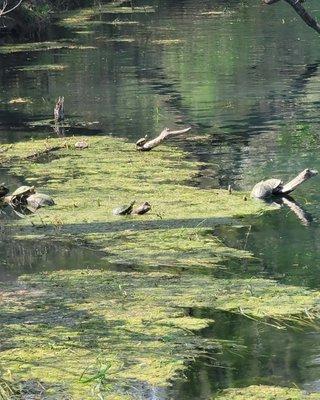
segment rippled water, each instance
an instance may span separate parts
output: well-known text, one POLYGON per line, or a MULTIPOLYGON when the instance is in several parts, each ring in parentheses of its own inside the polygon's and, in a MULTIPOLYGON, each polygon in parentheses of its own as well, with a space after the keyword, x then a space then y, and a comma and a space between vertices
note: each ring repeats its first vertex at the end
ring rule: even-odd
MULTIPOLYGON (((44 137, 57 134, 49 125, 40 121, 52 118, 53 104, 59 95, 65 96, 67 118, 74 122, 65 128, 64 134, 110 134, 128 138, 133 141, 147 134, 151 136, 168 126, 192 125, 194 135, 203 139, 182 141, 178 144, 188 149, 195 158, 207 162, 199 171, 194 183, 204 188, 232 186, 236 189, 248 189, 263 177, 281 177, 286 180, 307 167, 320 169, 318 153, 320 145, 319 124, 320 61, 318 36, 301 22, 284 2, 270 7, 262 6, 258 0, 245 2, 209 0, 151 1, 143 3, 155 5, 156 13, 121 16, 121 20, 136 21, 136 25, 95 24, 73 30, 57 27, 52 31, 53 39, 68 39, 97 48, 85 50, 68 49, 0 55, 0 144, 30 137, 44 137), (62 71, 24 71, 18 68, 59 63, 67 67, 62 71), (10 100, 17 97, 28 98, 33 102, 25 104, 9 104, 10 100), (224 15, 211 15, 212 11, 225 11, 224 15)), ((205 399, 220 388, 261 383, 297 384, 307 389, 320 390, 317 381, 319 375, 318 356, 320 349, 319 335, 313 332, 279 331, 237 316, 220 313, 213 316, 217 323, 202 334, 239 341, 247 346, 242 355, 224 354, 219 362, 224 369, 206 365, 209 360, 198 360, 191 365, 184 383, 177 382, 169 393, 150 394, 148 398, 166 398, 205 399)), ((295 192, 295 198, 303 209, 312 216, 312 222, 306 225, 286 206, 234 228, 219 228, 215 232, 227 245, 251 251, 258 259, 251 264, 229 265, 229 273, 259 274, 277 279, 281 282, 315 288, 320 288, 319 274, 320 248, 318 244, 320 211, 319 178, 315 178, 295 192)), ((12 263, 18 265, 14 274, 51 268, 60 263, 76 267, 78 260, 86 264, 98 262, 99 257, 93 253, 52 246, 40 242, 34 254, 29 244, 11 245, 2 238, 0 246, 0 277, 7 280, 12 263)), ((13 187, 23 183, 23 178, 13 176, 2 168, 0 181, 5 181, 13 187)), ((320 17, 318 1, 310 0, 307 6, 320 17)), ((120 17, 116 15, 100 15, 100 22, 110 22, 120 17)), ((196 312, 206 317, 209 310, 196 312)))

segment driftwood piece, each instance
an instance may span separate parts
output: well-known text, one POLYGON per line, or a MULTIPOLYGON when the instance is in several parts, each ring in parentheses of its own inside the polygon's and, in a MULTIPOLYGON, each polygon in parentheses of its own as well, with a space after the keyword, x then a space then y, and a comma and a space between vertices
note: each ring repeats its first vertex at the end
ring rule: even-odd
MULTIPOLYGON (((320 25, 316 19, 306 10, 302 4, 305 0, 283 0, 285 1, 289 4, 302 19, 305 23, 319 33, 320 33, 320 25)), ((263 0, 264 4, 270 5, 278 2, 282 0, 263 0)))
POLYGON ((55 122, 62 122, 60 121, 64 120, 64 97, 60 97, 60 95, 55 105, 54 110, 54 118, 55 122))
POLYGON ((295 189, 303 183, 319 173, 315 170, 306 169, 303 171, 293 179, 282 187, 282 188, 279 192, 279 194, 288 194, 295 190, 295 189))
POLYGON ((191 126, 187 128, 179 130, 170 130, 169 128, 165 128, 157 137, 153 139, 148 141, 146 137, 138 140, 136 144, 138 150, 143 151, 149 151, 158 146, 165 140, 169 137, 172 136, 178 135, 189 132, 191 130, 191 126))

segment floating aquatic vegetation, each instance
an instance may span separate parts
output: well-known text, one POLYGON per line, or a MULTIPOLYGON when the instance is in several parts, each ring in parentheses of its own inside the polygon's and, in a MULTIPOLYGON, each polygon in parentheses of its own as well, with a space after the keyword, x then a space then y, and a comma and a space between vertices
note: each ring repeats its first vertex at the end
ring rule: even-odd
POLYGON ((137 21, 127 20, 121 20, 115 19, 117 20, 111 21, 106 22, 106 24, 120 26, 137 26, 141 24, 137 21))
POLYGON ((33 101, 31 99, 27 98, 23 98, 19 97, 20 98, 15 98, 11 99, 8 103, 11 105, 24 104, 31 104, 33 101))
POLYGON ((186 153, 172 146, 164 146, 149 153, 136 152, 134 144, 110 137, 86 137, 89 147, 81 153, 73 145, 82 138, 34 140, 3 147, 7 150, 0 154, 0 160, 12 165, 10 170, 55 198, 56 206, 51 209, 40 209, 37 214, 18 221, 7 221, 12 237, 26 237, 30 240, 36 240, 41 236, 63 240, 79 239, 105 250, 104 269, 81 270, 69 271, 61 264, 57 272, 31 274, 21 277, 18 284, 2 285, 0 335, 2 345, 1 360, 14 373, 18 380, 32 379, 54 388, 58 382, 65 388, 63 394, 76 399, 125 398, 117 393, 133 381, 145 382, 154 386, 164 386, 186 367, 186 362, 209 348, 220 349, 224 342, 209 340, 193 334, 213 321, 191 317, 187 311, 193 307, 207 307, 224 310, 264 321, 279 328, 313 319, 319 315, 320 293, 306 288, 279 284, 262 276, 231 276, 227 278, 216 278, 213 272, 226 260, 250 259, 251 253, 226 247, 211 234, 215 226, 228 223, 267 209, 267 206, 250 200, 243 202, 243 193, 228 194, 227 190, 200 190, 186 184, 196 173, 201 164, 186 158, 186 153), (112 208, 136 200, 138 204, 146 199, 152 204, 152 210, 146 215, 117 217, 111 214, 112 208), (55 153, 59 156, 44 163, 29 162, 26 155, 39 153, 55 147, 55 153), (125 272, 109 271, 108 266, 121 267, 125 272))
POLYGON ((48 71, 62 71, 66 69, 67 67, 67 65, 57 64, 46 64, 42 65, 30 65, 18 67, 14 68, 19 71, 28 72, 48 71))
POLYGON ((128 14, 147 13, 153 13, 155 12, 155 8, 151 6, 133 7, 116 6, 110 5, 106 4, 108 5, 103 5, 99 7, 99 11, 102 13, 109 14, 128 14))
POLYGON ((260 386, 251 386, 244 388, 227 389, 220 394, 214 397, 215 400, 281 400, 320 400, 320 394, 315 393, 311 394, 306 393, 296 388, 287 388, 267 386, 262 385, 260 386))
POLYGON ((183 43, 183 40, 179 39, 159 39, 157 40, 152 40, 151 42, 152 44, 165 45, 175 45, 183 43))
POLYGON ((56 41, 58 42, 44 42, 26 43, 9 45, 1 46, 0 49, 0 54, 7 54, 19 52, 47 51, 59 49, 78 49, 82 50, 87 49, 95 49, 95 46, 85 46, 70 42, 56 41))

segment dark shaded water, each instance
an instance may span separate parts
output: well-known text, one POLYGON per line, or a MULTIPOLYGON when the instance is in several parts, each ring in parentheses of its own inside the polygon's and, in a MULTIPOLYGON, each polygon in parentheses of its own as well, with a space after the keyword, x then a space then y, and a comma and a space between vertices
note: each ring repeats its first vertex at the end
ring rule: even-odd
MULTIPOLYGON (((214 0, 186 1, 146 1, 157 8, 154 14, 136 14, 132 16, 102 15, 100 20, 109 22, 118 18, 137 21, 139 25, 88 25, 73 31, 60 27, 53 30, 54 39, 68 38, 84 45, 97 46, 89 50, 58 50, 0 55, 0 143, 13 142, 29 137, 43 137, 56 134, 49 125, 34 126, 34 122, 51 118, 54 101, 60 94, 65 96, 67 117, 77 123, 65 129, 65 135, 102 133, 129 137, 132 141, 147 134, 151 136, 163 128, 192 124, 195 135, 203 136, 203 140, 179 143, 206 164, 199 171, 195 184, 204 188, 232 186, 246 190, 264 177, 278 176, 287 179, 306 167, 320 168, 318 153, 320 145, 319 126, 320 57, 318 36, 301 23, 285 4, 268 7, 261 6, 259 1, 246 2, 214 0), (63 71, 20 71, 18 67, 59 64, 67 66, 63 71), (10 100, 17 97, 28 98, 33 102, 25 104, 9 104, 10 100), (214 16, 207 13, 211 11, 227 11, 224 16, 214 16), (172 38, 176 43, 158 42, 172 38), (104 38, 113 38, 115 42, 108 42, 104 38), (131 39, 126 42, 117 39, 131 39)), ((212 317, 218 322, 203 335, 234 340, 247 347, 240 355, 225 353, 217 362, 225 368, 218 368, 206 358, 191 365, 184 383, 177 382, 169 393, 156 391, 147 398, 206 399, 219 388, 264 383, 287 385, 294 383, 304 388, 318 391, 320 340, 317 332, 283 331, 229 314, 217 313, 212 317)), ((314 288, 320 288, 319 268, 320 248, 318 244, 320 210, 319 177, 297 190, 296 198, 304 209, 312 215, 313 221, 307 226, 287 207, 266 214, 235 228, 219 228, 214 232, 228 245, 250 251, 258 258, 256 262, 228 265, 228 272, 248 276, 254 272, 286 283, 314 288)), ((66 245, 49 246, 45 243, 10 243, 3 233, 0 246, 0 278, 6 279, 24 272, 52 269, 56 265, 95 265, 101 257, 90 250, 80 251, 66 245), (12 264, 19 265, 12 273, 12 264)), ((24 180, 11 175, 5 170, 0 170, 1 180, 16 188, 24 180)), ((307 6, 320 16, 317 0, 310 0, 307 6)), ((209 310, 198 310, 197 316, 208 316, 209 310)))

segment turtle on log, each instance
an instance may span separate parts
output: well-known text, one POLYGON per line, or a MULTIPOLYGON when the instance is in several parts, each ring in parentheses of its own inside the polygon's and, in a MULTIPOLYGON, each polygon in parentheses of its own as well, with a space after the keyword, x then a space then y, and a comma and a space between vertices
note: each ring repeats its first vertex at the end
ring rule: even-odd
POLYGON ((303 183, 312 177, 318 174, 318 171, 309 169, 306 169, 296 176, 296 177, 286 184, 284 184, 282 180, 273 178, 263 181, 258 182, 253 188, 251 193, 251 197, 261 199, 266 199, 272 196, 282 196, 287 195, 290 193, 303 183))

